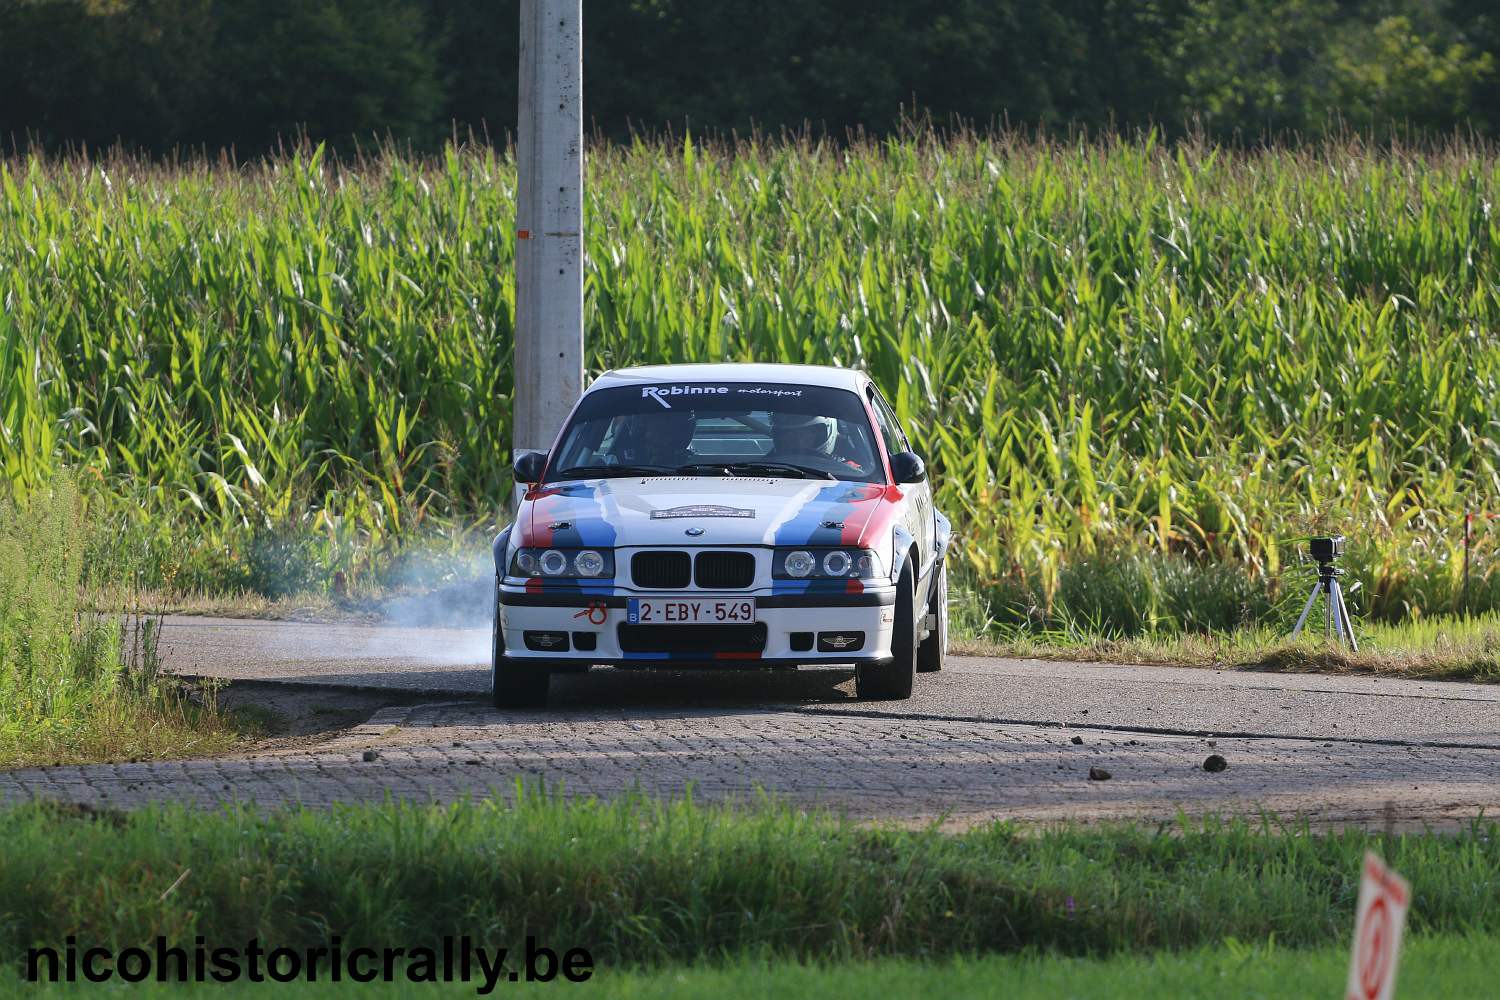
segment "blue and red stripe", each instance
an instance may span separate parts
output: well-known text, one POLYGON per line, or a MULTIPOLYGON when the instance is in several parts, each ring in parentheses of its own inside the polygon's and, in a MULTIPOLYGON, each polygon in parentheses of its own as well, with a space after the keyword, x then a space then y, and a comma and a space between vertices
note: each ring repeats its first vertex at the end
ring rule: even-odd
MULTIPOLYGON (((605 483, 581 481, 531 490, 526 495, 528 515, 522 535, 521 545, 534 548, 612 549, 618 535, 607 509, 613 498, 605 483)), ((568 578, 534 578, 528 580, 526 587, 528 593, 580 594, 590 596, 612 596, 615 592, 613 579, 599 580, 568 578)))

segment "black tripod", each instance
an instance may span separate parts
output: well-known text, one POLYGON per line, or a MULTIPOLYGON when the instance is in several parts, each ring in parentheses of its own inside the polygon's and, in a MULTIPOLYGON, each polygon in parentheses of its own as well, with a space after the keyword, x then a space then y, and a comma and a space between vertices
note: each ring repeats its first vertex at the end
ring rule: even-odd
POLYGON ((1291 635, 1294 640, 1299 636, 1320 592, 1327 595, 1327 638, 1342 643, 1346 638, 1351 649, 1357 653, 1358 645, 1350 621, 1339 579, 1341 571, 1330 562, 1319 561, 1318 577, 1291 635))

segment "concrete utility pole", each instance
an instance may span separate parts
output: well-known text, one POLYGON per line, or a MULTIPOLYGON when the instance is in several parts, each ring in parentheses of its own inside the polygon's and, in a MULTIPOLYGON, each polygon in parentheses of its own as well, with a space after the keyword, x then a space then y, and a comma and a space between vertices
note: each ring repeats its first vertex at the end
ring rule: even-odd
POLYGON ((522 0, 520 8, 520 83, 518 153, 519 181, 516 214, 516 319, 514 359, 513 444, 515 454, 548 449, 583 387, 582 197, 583 174, 581 0, 522 0))

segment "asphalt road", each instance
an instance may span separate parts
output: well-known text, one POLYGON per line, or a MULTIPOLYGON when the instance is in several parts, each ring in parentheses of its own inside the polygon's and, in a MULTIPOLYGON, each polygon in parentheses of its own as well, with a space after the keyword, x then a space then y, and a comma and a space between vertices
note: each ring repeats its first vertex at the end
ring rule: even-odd
POLYGON ((263 683, 243 690, 301 703, 312 714, 327 712, 335 688, 357 689, 360 704, 383 705, 368 722, 334 737, 210 760, 0 770, 0 802, 46 797, 120 809, 168 799, 211 808, 232 798, 270 805, 379 801, 388 795, 436 802, 513 790, 518 779, 575 794, 607 797, 634 790, 673 796, 690 786, 698 800, 752 799, 766 791, 792 803, 874 820, 962 825, 998 818, 1041 821, 1133 818, 1170 822, 1180 814, 1300 817, 1317 827, 1452 828, 1500 811, 1500 686, 958 657, 940 675, 919 675, 916 696, 904 702, 856 702, 849 670, 596 671, 554 678, 553 705, 545 711, 496 713, 486 702, 489 629, 400 628, 173 618, 163 628, 161 650, 168 670, 263 683), (1204 769, 1210 754, 1223 757, 1223 769, 1204 769))
MULTIPOLYGON (((902 702, 859 702, 853 698, 852 672, 847 669, 642 671, 601 669, 553 678, 553 708, 560 714, 592 709, 631 711, 678 708, 766 709, 919 719, 1086 727, 1145 733, 1229 735, 1439 745, 1500 750, 1500 686, 1302 674, 1286 674, 977 657, 952 657, 941 674, 919 675, 913 698, 902 702)), ((167 619, 160 644, 165 666, 179 673, 227 678, 371 688, 442 698, 483 698, 488 692, 489 629, 403 628, 175 617, 167 619)))

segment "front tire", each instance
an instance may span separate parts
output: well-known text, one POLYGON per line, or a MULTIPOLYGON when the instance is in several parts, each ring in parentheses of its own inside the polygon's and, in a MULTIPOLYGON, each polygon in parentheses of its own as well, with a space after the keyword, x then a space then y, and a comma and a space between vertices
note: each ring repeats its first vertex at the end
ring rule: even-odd
POLYGON ((857 697, 862 700, 903 700, 910 697, 913 689, 917 662, 917 632, 914 610, 915 600, 913 571, 909 561, 902 573, 898 584, 891 647, 892 658, 887 664, 860 664, 856 666, 855 688, 857 697))
POLYGON ((499 590, 497 581, 492 637, 492 704, 498 709, 541 708, 546 706, 550 683, 550 669, 544 665, 516 663, 506 657, 499 599, 499 590))
POLYGON ((932 598, 928 605, 927 613, 934 616, 935 623, 925 640, 921 642, 918 651, 916 668, 918 672, 937 672, 942 670, 945 658, 948 632, 948 615, 947 611, 948 589, 945 563, 940 561, 935 571, 937 575, 932 586, 932 598))

